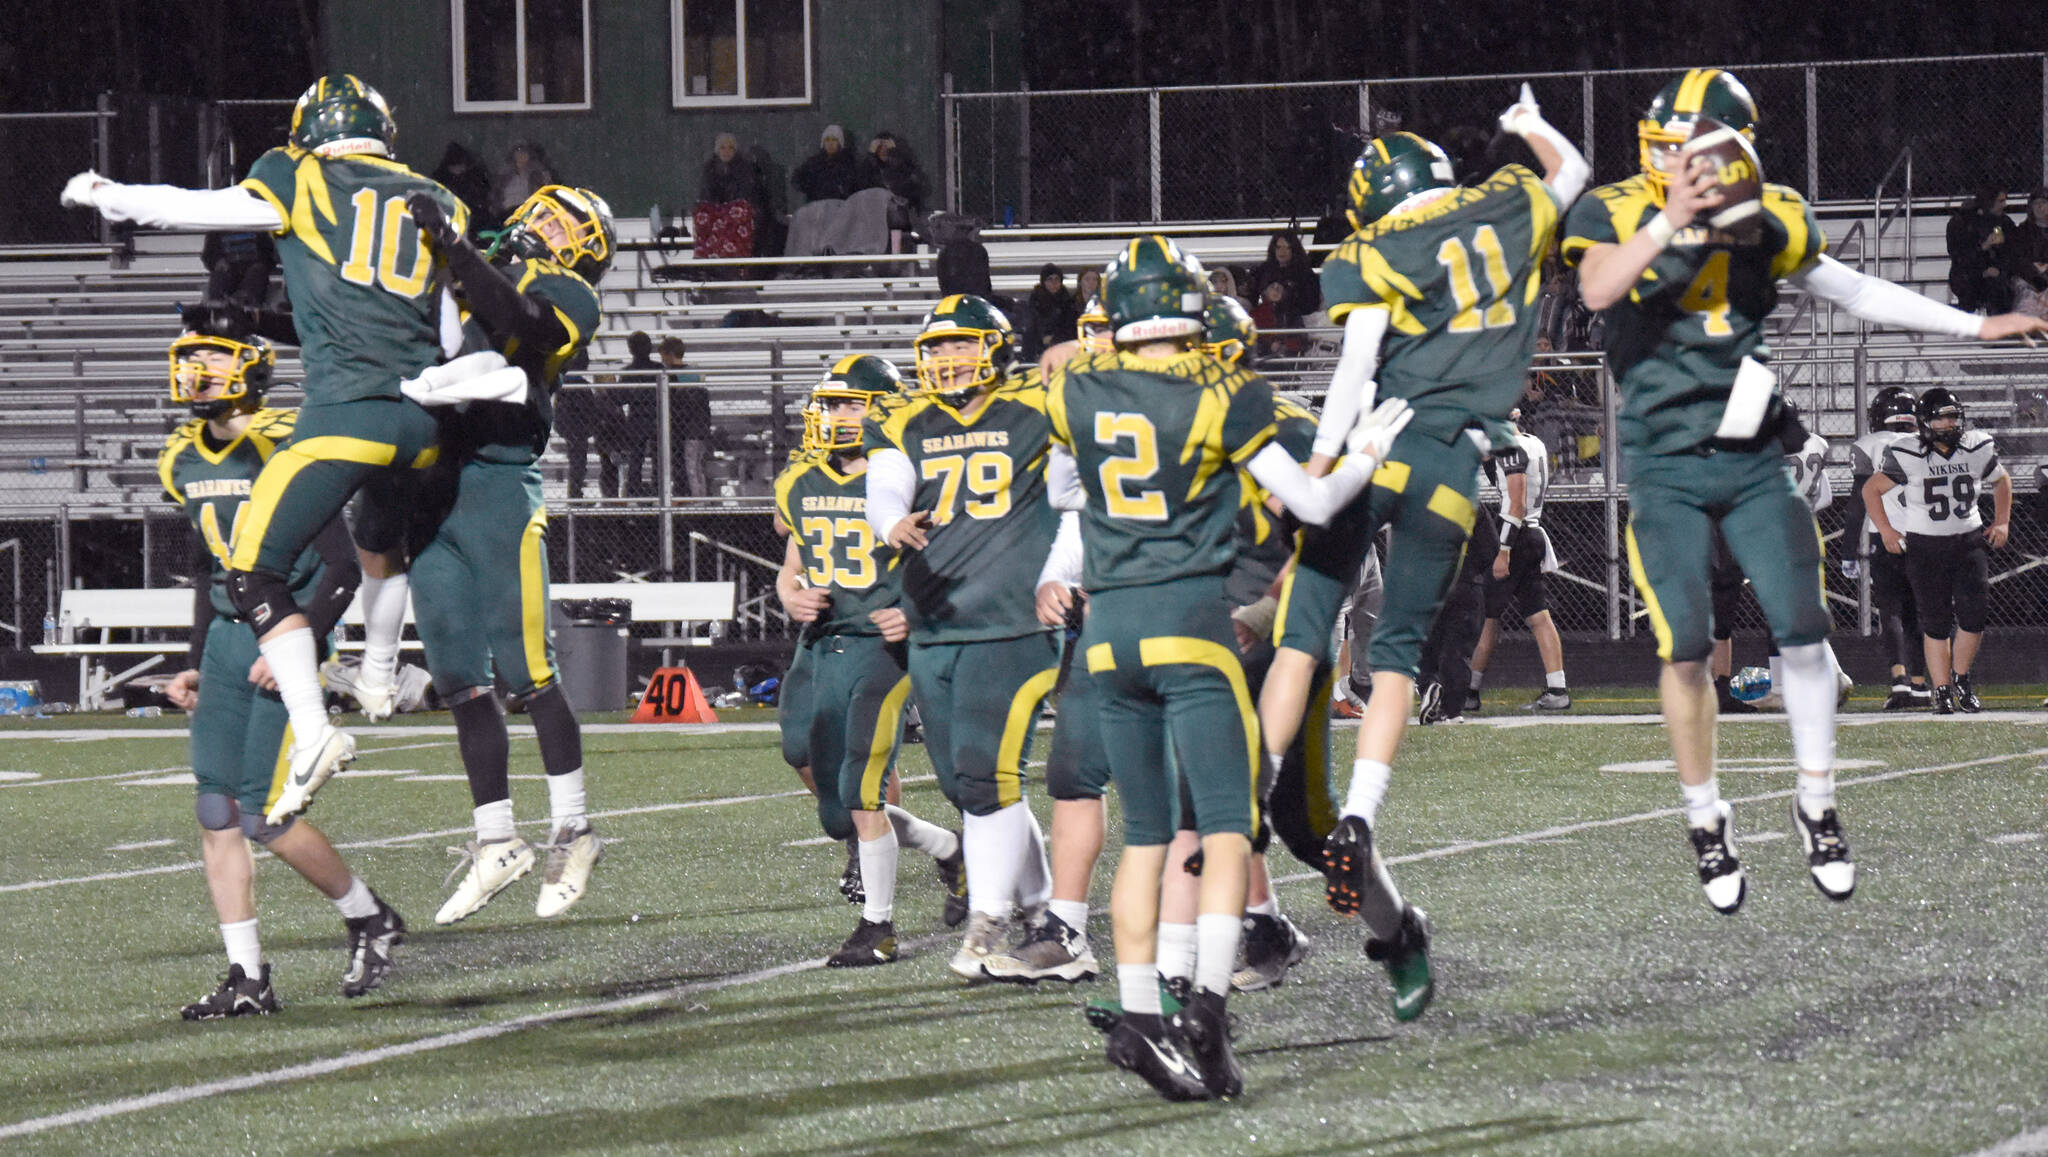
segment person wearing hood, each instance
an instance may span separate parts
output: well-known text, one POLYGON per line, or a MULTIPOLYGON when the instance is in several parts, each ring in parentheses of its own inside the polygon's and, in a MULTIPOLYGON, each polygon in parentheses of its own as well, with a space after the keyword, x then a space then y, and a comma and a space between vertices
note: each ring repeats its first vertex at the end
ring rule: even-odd
POLYGON ((1056 263, 1047 263, 1040 269, 1040 280, 1029 295, 1025 318, 1026 324, 1024 356, 1026 361, 1035 361, 1047 347, 1068 339, 1075 333, 1079 321, 1080 303, 1065 286, 1063 271, 1056 263))
POLYGON ((847 135, 841 125, 833 124, 827 126, 821 137, 821 149, 797 167, 791 177, 791 183, 810 201, 845 199, 861 188, 859 169, 856 159, 846 148, 847 135))

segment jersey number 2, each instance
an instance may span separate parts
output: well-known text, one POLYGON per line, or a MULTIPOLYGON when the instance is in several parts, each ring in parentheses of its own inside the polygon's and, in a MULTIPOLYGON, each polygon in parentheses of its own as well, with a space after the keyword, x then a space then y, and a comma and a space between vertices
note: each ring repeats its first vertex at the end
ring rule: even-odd
POLYGON ((1480 254, 1488 286, 1487 303, 1482 316, 1479 308, 1481 297, 1473 272, 1471 257, 1463 241, 1456 237, 1447 238, 1438 249, 1437 260, 1446 268, 1453 298, 1458 310, 1446 329, 1452 333, 1470 333, 1512 326, 1517 318, 1514 305, 1505 299, 1512 286, 1501 243, 1492 225, 1481 225, 1472 237, 1472 248, 1480 254))
POLYGON ((347 259, 338 271, 342 279, 364 287, 380 283, 385 290, 404 298, 416 298, 425 290, 433 258, 423 239, 417 237, 417 228, 402 197, 394 196, 383 201, 381 215, 375 190, 364 187, 350 197, 353 213, 347 259), (409 233, 415 236, 416 253, 411 272, 401 275, 398 270, 400 242, 409 233), (371 266, 374 251, 376 264, 371 266))
POLYGON ((1093 437, 1099 446, 1114 448, 1127 438, 1133 447, 1130 455, 1106 458, 1101 464, 1098 473, 1107 511, 1112 517, 1143 521, 1164 521, 1168 514, 1164 491, 1157 489, 1130 490, 1130 484, 1148 481, 1157 473, 1159 465, 1156 428, 1148 416, 1134 412, 1096 412, 1093 437))

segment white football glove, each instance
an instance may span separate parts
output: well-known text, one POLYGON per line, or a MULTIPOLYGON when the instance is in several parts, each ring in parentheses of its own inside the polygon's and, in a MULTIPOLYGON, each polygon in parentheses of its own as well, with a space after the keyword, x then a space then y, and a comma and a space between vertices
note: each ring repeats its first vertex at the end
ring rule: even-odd
POLYGON ((1371 412, 1361 416, 1347 436, 1346 448, 1349 455, 1369 456, 1375 465, 1385 460, 1397 436, 1408 424, 1413 416, 1413 410, 1404 399, 1391 398, 1381 402, 1371 412))
POLYGON ((1525 136, 1534 126, 1542 121, 1540 107, 1528 83, 1524 82, 1517 102, 1501 114, 1498 123, 1502 130, 1518 136, 1525 136))
POLYGON ((482 351, 425 369, 415 378, 401 381, 400 388, 403 395, 427 407, 451 406, 474 401, 504 401, 518 404, 526 399, 527 381, 524 370, 508 366, 503 356, 493 351, 482 351))
POLYGON ((60 202, 63 207, 72 209, 97 207, 92 193, 99 185, 107 183, 107 179, 93 171, 88 170, 77 174, 68 180, 60 195, 60 202))

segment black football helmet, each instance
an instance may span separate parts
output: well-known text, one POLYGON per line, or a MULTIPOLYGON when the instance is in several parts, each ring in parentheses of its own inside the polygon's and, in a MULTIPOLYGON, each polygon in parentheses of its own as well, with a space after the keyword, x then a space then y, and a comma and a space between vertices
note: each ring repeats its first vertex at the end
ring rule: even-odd
POLYGON ((1869 430, 1910 431, 1916 427, 1916 400, 1911 391, 1901 385, 1884 386, 1871 398, 1866 411, 1869 430))
POLYGON ((1946 387, 1937 385, 1921 393, 1915 407, 1916 424, 1922 444, 1945 453, 1952 452, 1959 444, 1964 428, 1965 409, 1959 398, 1946 387), (1953 419, 1953 424, 1937 429, 1933 423, 1953 419))

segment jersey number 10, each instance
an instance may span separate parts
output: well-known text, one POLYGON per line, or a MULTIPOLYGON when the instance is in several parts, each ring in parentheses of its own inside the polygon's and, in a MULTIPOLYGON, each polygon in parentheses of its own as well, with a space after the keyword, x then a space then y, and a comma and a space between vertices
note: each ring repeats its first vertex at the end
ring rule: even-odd
POLYGON ((338 271, 342 279, 361 286, 380 284, 385 290, 404 298, 416 298, 425 291, 433 260, 431 252, 419 235, 403 197, 386 198, 379 214, 377 193, 371 188, 358 189, 350 199, 353 212, 347 259, 338 271), (400 243, 408 235, 414 236, 415 258, 410 272, 402 275, 398 271, 400 243), (376 264, 371 266, 374 251, 376 264))

